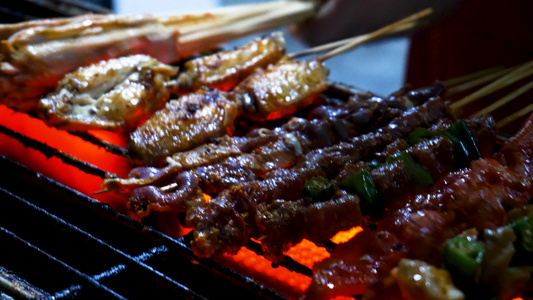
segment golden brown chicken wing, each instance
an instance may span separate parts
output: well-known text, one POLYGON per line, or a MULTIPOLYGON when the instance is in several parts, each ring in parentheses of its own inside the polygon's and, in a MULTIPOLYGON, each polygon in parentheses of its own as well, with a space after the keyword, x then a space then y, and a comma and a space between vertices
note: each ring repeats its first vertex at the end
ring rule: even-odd
POLYGON ((150 119, 131 134, 128 147, 133 158, 140 160, 147 164, 155 164, 168 156, 180 151, 184 151, 208 142, 210 138, 219 137, 232 131, 234 121, 240 110, 238 102, 229 100, 226 93, 215 90, 201 90, 201 91, 170 101, 165 108, 159 111, 150 119))
POLYGON ((40 100, 38 111, 47 124, 67 130, 86 130, 96 128, 110 130, 131 130, 147 119, 157 110, 163 107, 169 98, 169 94, 164 85, 168 78, 178 72, 175 68, 161 63, 147 55, 135 55, 106 61, 80 68, 76 71, 69 74, 60 82, 55 92, 40 100))

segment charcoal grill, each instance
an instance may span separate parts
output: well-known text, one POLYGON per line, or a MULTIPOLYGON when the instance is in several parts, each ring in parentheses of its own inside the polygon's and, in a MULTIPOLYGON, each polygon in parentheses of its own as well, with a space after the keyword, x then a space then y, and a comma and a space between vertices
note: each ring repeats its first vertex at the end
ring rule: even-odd
MULTIPOLYGON (((127 150, 103 139, 99 131, 86 134, 74 134, 47 127, 43 122, 24 113, 17 113, 0 105, 0 166, 3 178, 0 183, 0 241, 4 254, 0 256, 0 292, 11 297, 28 297, 48 299, 81 298, 150 298, 219 299, 221 295, 230 295, 239 299, 285 299, 298 298, 311 280, 313 263, 326 257, 336 244, 330 241, 319 245, 310 243, 291 249, 297 256, 287 256, 277 265, 273 265, 263 257, 260 245, 253 240, 236 256, 227 255, 216 259, 199 259, 194 256, 190 244, 190 234, 174 239, 117 211, 124 199, 107 198, 111 193, 96 196, 82 189, 92 181, 101 184, 103 177, 115 175, 99 166, 110 160, 124 176, 130 169, 123 161, 127 150), (61 144, 81 144, 75 150, 63 151, 61 144), (99 151, 97 158, 84 158, 78 154, 99 151), (56 170, 75 169, 64 177, 56 170), (48 138, 61 135, 59 145, 48 138), (259 271, 253 270, 256 265, 263 265, 259 271)), ((345 99, 352 91, 340 85, 332 85, 328 95, 345 99)))
MULTIPOLYGON (((131 167, 127 158, 124 137, 103 132, 71 133, 50 128, 38 119, 0 105, 0 204, 0 244, 2 249, 0 257, 0 299, 20 298, 47 299, 135 299, 140 298, 219 299, 223 296, 239 299, 285 299, 298 298, 311 280, 313 263, 327 257, 336 244, 330 241, 317 245, 307 241, 292 248, 279 264, 274 265, 263 257, 260 243, 250 240, 246 248, 234 256, 227 255, 213 259, 199 259, 193 255, 190 245, 190 235, 174 238, 123 214, 125 198, 111 193, 93 195, 106 176, 126 176, 131 167)), ((7 23, 39 18, 74 15, 87 12, 108 13, 106 9, 69 0, 42 1, 38 0, 25 1, 0 5, 0 14, 7 23)), ((346 99, 353 91, 339 85, 331 85, 330 96, 346 99)), ((338 241, 346 240, 356 232, 352 231, 338 241)))
MULTIPOLYGON (((13 297, 32 296, 45 299, 77 297, 98 299, 109 298, 119 299, 132 298, 170 297, 188 299, 216 299, 223 294, 245 299, 284 299, 279 294, 212 260, 197 260, 188 245, 187 238, 173 239, 123 215, 103 204, 13 161, 1 156, 0 166, 6 176, 0 185, 0 198, 2 202, 0 213, 0 242, 3 254, 0 258, 0 272, 3 278, 0 289, 3 293, 13 297)), ((309 271, 302 267, 302 272, 309 271)))

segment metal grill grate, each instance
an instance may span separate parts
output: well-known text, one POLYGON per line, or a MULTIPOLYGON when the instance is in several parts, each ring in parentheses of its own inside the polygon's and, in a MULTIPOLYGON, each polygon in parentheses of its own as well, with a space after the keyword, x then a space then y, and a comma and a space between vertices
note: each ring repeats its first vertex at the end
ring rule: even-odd
MULTIPOLYGON (((186 242, 186 238, 173 239, 127 217, 90 198, 1 156, 0 167, 8 177, 0 183, 0 198, 2 202, 0 213, 0 241, 3 251, 0 261, 0 265, 22 280, 12 279, 13 284, 2 283, 0 290, 15 298, 25 293, 17 285, 37 288, 45 298, 63 299, 74 296, 82 298, 136 298, 171 297, 183 299, 216 299, 225 294, 244 299, 285 299, 274 291, 209 259, 197 260, 186 242)), ((309 271, 302 266, 303 272, 309 271)))

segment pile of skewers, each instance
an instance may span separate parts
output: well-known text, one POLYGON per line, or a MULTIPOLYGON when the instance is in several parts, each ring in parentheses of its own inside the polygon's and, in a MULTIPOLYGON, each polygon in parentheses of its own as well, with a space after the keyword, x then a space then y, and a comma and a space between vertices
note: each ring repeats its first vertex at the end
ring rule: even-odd
MULTIPOLYGON (((533 212, 528 205, 533 194, 532 168, 533 118, 528 121, 520 132, 493 154, 498 127, 510 120, 495 122, 487 114, 458 120, 455 109, 533 73, 533 62, 498 74, 496 81, 452 105, 441 98, 452 90, 441 83, 417 90, 403 89, 384 98, 368 93, 354 92, 345 103, 319 96, 329 87, 324 61, 368 40, 416 26, 417 21, 431 12, 427 10, 364 36, 313 49, 330 52, 306 61, 295 60, 300 54, 285 55, 283 36, 276 32, 241 47, 187 60, 180 69, 170 64, 205 48, 197 43, 208 39, 210 47, 225 39, 242 34, 239 22, 259 24, 255 29, 264 27, 264 18, 282 19, 295 14, 303 17, 312 11, 312 4, 290 2, 294 9, 265 15, 276 3, 256 7, 252 14, 261 20, 247 21, 251 7, 228 14, 197 15, 181 18, 142 17, 130 19, 100 16, 41 22, 4 27, 0 34, 9 38, 10 52, 3 52, 0 82, 6 104, 21 109, 32 109, 50 125, 69 130, 105 129, 126 132, 129 136, 128 152, 131 159, 141 165, 131 171, 129 178, 109 178, 104 182, 105 190, 129 194, 128 213, 139 220, 155 212, 171 213, 186 220, 184 226, 193 229, 193 250, 199 258, 238 251, 251 237, 260 241, 265 254, 275 263, 292 246, 305 239, 320 243, 330 239, 335 233, 362 225, 366 230, 335 249, 330 257, 315 266, 313 280, 304 297, 311 299, 326 299, 341 295, 364 295, 365 299, 388 299, 402 296, 406 299, 462 299, 476 295, 509 299, 520 295, 531 285, 533 212), (68 47, 86 47, 95 37, 90 29, 96 24, 107 36, 97 57, 70 55, 71 60, 57 68, 58 53, 81 53, 68 47), (134 55, 121 44, 142 40, 158 31, 157 42, 166 47, 139 46, 141 54, 134 55), (132 30, 132 35, 118 43, 111 38, 132 30), (33 96, 40 95, 54 85, 56 90, 35 101, 33 96), (53 36, 55 40, 42 44, 42 36, 53 36), (64 39, 81 38, 75 43, 64 43, 64 39), (239 127, 237 120, 243 120, 248 128, 239 127)), ((482 112, 486 114, 521 94, 516 91, 482 112)), ((528 107, 510 118, 529 113, 528 107)))

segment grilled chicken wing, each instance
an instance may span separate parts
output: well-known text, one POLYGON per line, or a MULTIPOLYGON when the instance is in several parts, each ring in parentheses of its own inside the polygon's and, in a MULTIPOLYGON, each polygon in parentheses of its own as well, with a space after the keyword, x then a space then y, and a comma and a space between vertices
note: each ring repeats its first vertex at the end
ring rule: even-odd
POLYGON ((58 20, 48 20, 10 25, 0 26, 0 36, 5 37, 0 48, 0 103, 22 110, 29 110, 34 109, 42 95, 51 89, 68 73, 81 66, 86 66, 104 59, 142 53, 152 56, 163 62, 172 62, 177 60, 177 41, 179 34, 174 24, 180 24, 179 20, 171 20, 163 21, 148 15, 123 16, 111 15, 85 15, 73 18, 58 20))
POLYGON ((212 138, 221 136, 231 131, 240 108, 237 102, 229 100, 224 92, 202 90, 201 91, 170 101, 165 108, 159 111, 130 135, 128 147, 134 159, 138 159, 148 164, 156 164, 167 156, 177 152, 187 150, 205 143, 212 138))
POLYGON ((322 92, 327 88, 327 77, 329 72, 321 62, 316 60, 302 61, 284 59, 275 65, 270 66, 263 72, 257 72, 238 85, 235 90, 236 98, 243 102, 245 111, 252 119, 275 119, 288 114, 293 113, 299 109, 308 105, 322 92))
POLYGON ((132 130, 148 118, 157 110, 163 107, 169 98, 169 94, 164 84, 171 76, 176 74, 177 70, 170 66, 163 64, 148 56, 142 55, 135 55, 101 62, 87 67, 83 67, 67 75, 59 84, 55 92, 40 100, 38 111, 47 124, 69 130, 86 130, 96 128, 110 130, 132 130))
POLYGON ((169 85, 177 94, 181 94, 197 90, 204 86, 227 91, 232 89, 240 82, 254 72, 256 68, 262 68, 266 67, 270 64, 274 64, 281 59, 285 51, 285 41, 282 33, 276 32, 264 38, 254 40, 242 47, 229 51, 223 51, 210 55, 191 60, 184 64, 184 72, 180 74, 174 85, 169 85))

